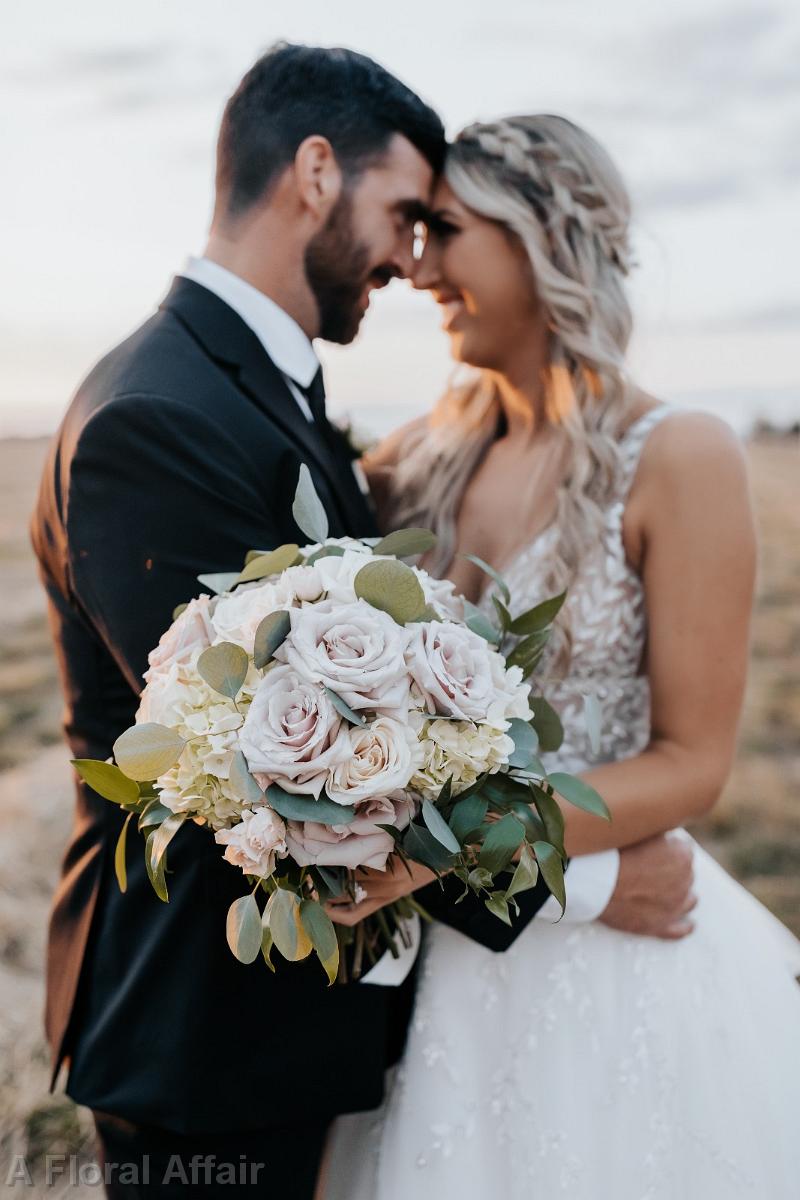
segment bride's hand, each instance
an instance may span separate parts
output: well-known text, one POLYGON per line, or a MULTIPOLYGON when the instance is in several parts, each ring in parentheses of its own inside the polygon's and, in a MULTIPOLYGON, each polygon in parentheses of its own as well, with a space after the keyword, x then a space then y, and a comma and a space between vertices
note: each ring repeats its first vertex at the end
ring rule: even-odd
POLYGON ((344 925, 353 926, 379 909, 433 882, 436 877, 434 873, 420 864, 411 862, 408 871, 402 863, 394 863, 384 871, 364 870, 356 873, 356 881, 366 896, 357 903, 353 903, 346 899, 328 901, 325 907, 328 914, 334 922, 344 925))

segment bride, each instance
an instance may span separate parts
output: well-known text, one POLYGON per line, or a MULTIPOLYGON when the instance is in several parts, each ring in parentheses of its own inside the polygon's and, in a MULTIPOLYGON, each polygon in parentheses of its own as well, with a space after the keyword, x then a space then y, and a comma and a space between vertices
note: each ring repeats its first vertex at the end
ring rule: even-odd
MULTIPOLYGON (((566 845, 570 856, 629 845, 697 818, 716 802, 731 767, 745 676, 755 557, 753 526, 742 450, 725 425, 703 414, 676 411, 633 386, 623 364, 632 321, 622 284, 629 263, 627 193, 611 161, 594 139, 564 119, 537 115, 470 127, 454 142, 439 186, 415 283, 439 301, 455 359, 478 369, 473 381, 446 394, 431 415, 390 437, 366 464, 386 525, 430 525, 440 537, 427 568, 449 576, 464 594, 491 614, 493 584, 462 553, 475 552, 505 574, 515 612, 568 587, 555 639, 532 682, 543 681, 565 724, 565 744, 546 763, 582 775, 602 793, 614 816, 610 825, 565 805, 566 845), (599 702, 600 738, 589 733, 599 702)), ((531 923, 505 954, 494 954, 439 923, 430 928, 406 1053, 380 1112, 340 1118, 333 1131, 325 1200, 468 1200, 472 1198, 602 1200, 790 1200, 800 1189, 800 993, 792 975, 800 969, 799 945, 771 915, 696 847, 696 931, 674 943, 622 933, 602 924, 531 923)))

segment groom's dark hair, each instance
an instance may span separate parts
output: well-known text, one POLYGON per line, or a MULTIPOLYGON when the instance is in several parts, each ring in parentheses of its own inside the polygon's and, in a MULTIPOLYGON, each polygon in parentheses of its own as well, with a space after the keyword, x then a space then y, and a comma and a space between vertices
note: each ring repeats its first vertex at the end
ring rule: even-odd
POLYGON ((436 113, 405 85, 369 57, 346 48, 326 48, 277 42, 252 66, 226 104, 217 145, 217 195, 228 216, 239 215, 264 196, 271 183, 290 164, 300 144, 309 136, 322 135, 330 141, 340 167, 350 178, 381 158, 393 133, 405 136, 438 172, 442 165, 446 143, 442 122, 436 113))

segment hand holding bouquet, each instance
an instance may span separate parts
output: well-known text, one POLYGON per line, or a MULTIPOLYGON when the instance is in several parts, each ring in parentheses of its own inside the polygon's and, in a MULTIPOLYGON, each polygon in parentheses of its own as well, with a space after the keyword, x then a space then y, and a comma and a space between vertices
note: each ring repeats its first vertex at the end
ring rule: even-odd
POLYGON ((314 544, 250 553, 240 574, 200 577, 209 591, 176 610, 172 624, 151 654, 135 725, 117 738, 113 764, 79 759, 74 765, 90 787, 129 813, 115 853, 119 886, 125 891, 125 835, 134 816, 144 836, 148 875, 159 897, 167 901, 167 848, 187 820, 206 825, 227 861, 242 871, 250 889, 229 908, 226 931, 232 952, 245 963, 262 955, 270 968, 273 947, 291 961, 316 952, 332 983, 341 969, 340 943, 356 937, 353 972, 404 933, 403 919, 418 907, 411 897, 398 901, 351 931, 332 924, 323 905, 333 897, 357 896, 356 870, 384 870, 390 857, 420 862, 437 874, 452 871, 500 919, 510 923, 516 895, 535 884, 539 873, 564 907, 563 818, 554 793, 599 815, 608 816, 601 798, 582 781, 562 773, 547 774, 538 753, 560 745, 560 722, 543 697, 532 696, 527 678, 537 665, 563 595, 512 618, 506 584, 478 559, 497 583, 497 624, 456 594, 452 586, 403 561, 428 551, 436 537, 424 529, 400 530, 372 544, 351 538, 330 540, 324 511, 304 466, 294 504, 295 520, 314 544), (510 638, 516 643, 506 658, 500 650, 510 638))

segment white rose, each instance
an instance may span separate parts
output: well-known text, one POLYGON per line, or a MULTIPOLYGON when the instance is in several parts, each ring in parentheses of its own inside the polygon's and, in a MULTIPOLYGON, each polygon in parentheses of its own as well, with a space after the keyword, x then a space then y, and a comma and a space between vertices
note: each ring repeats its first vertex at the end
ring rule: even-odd
POLYGON ((265 805, 252 811, 244 810, 241 822, 230 829, 215 832, 215 842, 226 846, 224 857, 226 861, 241 868, 244 874, 267 878, 274 870, 276 856, 285 857, 287 850, 285 824, 271 808, 265 805))
POLYGON ((291 610, 291 632, 276 654, 276 658, 287 663, 303 678, 331 689, 355 710, 367 709, 403 719, 407 712, 410 686, 404 656, 409 634, 387 614, 374 608, 361 599, 347 605, 328 599, 316 605, 291 610))
POLYGON ((385 870, 387 859, 394 849, 394 839, 379 825, 391 825, 400 830, 406 828, 416 811, 417 801, 415 797, 401 793, 391 796, 373 797, 360 807, 356 818, 351 824, 332 826, 310 821, 288 823, 286 839, 291 856, 300 865, 342 866, 352 870, 358 867, 385 870))
POLYGON ((256 631, 263 618, 275 611, 289 608, 295 597, 282 576, 276 583, 259 581, 241 586, 229 595, 222 596, 215 607, 212 620, 217 640, 231 642, 243 648, 248 654, 252 655, 256 631))
POLYGON ((350 747, 349 757, 331 771, 326 787, 327 794, 334 801, 345 804, 356 804, 373 796, 384 796, 397 789, 405 788, 416 767, 422 760, 420 743, 415 733, 408 725, 382 716, 367 727, 351 727, 348 732, 350 747))
POLYGON ((426 601, 436 609, 444 620, 453 620, 459 622, 464 620, 464 608, 463 597, 456 592, 454 583, 448 579, 438 579, 432 576, 422 568, 416 567, 415 571, 422 586, 426 601))
POLYGON ((157 647, 152 650, 148 656, 149 668, 143 677, 147 682, 158 672, 166 670, 174 664, 180 667, 192 667, 200 653, 210 645, 214 637, 212 615, 214 603, 207 594, 191 600, 183 611, 162 636, 157 647))
POLYGON ((329 771, 351 753, 346 726, 328 697, 319 685, 302 678, 291 666, 277 665, 268 670, 256 691, 239 737, 239 742, 250 769, 264 788, 274 781, 289 791, 319 795, 329 771))
MULTIPOLYGON (((491 649, 486 641, 465 626, 447 622, 432 621, 426 624, 415 625, 406 656, 409 672, 420 692, 428 712, 454 716, 462 719, 485 720, 491 706, 502 700, 504 693, 499 689, 493 666, 491 649)), ((505 666, 501 656, 496 655, 502 666, 505 674, 505 666)))
POLYGON ((341 603, 352 603, 357 599, 353 585, 356 574, 369 562, 376 561, 368 547, 362 546, 358 549, 355 545, 345 549, 344 554, 340 556, 330 555, 320 558, 314 565, 321 579, 327 599, 341 603))
POLYGON ((293 596, 299 601, 311 602, 319 599, 324 590, 322 578, 315 565, 303 565, 290 568, 283 572, 280 579, 280 583, 290 589, 293 596))

